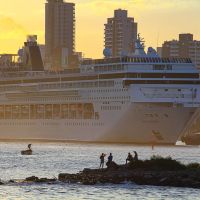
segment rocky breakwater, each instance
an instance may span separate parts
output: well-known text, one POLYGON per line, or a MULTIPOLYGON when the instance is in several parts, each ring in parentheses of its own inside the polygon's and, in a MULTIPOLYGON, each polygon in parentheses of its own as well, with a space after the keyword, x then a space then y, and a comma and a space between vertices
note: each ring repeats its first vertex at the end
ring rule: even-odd
POLYGON ((48 178, 39 178, 35 176, 30 176, 32 177, 29 177, 22 181, 22 183, 50 183, 48 184, 53 183, 54 183, 58 180, 55 178, 50 178, 52 179, 48 178))
POLYGON ((25 185, 30 184, 56 184, 58 182, 57 178, 41 178, 34 176, 30 176, 32 177, 28 177, 25 179, 14 179, 7 181, 1 181, 0 179, 0 185, 20 185, 27 184, 25 185))
POLYGON ((165 186, 182 187, 187 187, 196 188, 200 189, 200 164, 196 163, 185 165, 169 157, 163 158, 158 156, 154 156, 149 160, 143 160, 145 161, 139 160, 140 161, 130 163, 126 165, 118 165, 114 164, 105 169, 85 169, 81 172, 74 174, 63 173, 58 176, 59 181, 63 182, 72 183, 79 183, 87 185, 102 184, 109 183, 116 184, 120 184, 128 181, 136 184, 143 185, 165 186))

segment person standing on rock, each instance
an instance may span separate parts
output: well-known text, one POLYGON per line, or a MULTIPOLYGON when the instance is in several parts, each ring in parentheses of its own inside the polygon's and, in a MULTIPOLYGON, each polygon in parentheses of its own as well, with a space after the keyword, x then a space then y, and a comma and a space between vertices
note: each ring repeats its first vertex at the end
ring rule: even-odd
POLYGON ((112 153, 110 153, 110 155, 108 157, 108 162, 105 164, 108 166, 112 163, 113 159, 112 153))
POLYGON ((108 162, 106 164, 109 169, 115 169, 113 170, 118 169, 119 166, 113 161, 113 156, 111 152, 110 155, 108 157, 108 162))
POLYGON ((126 164, 129 162, 133 162, 134 159, 131 153, 129 152, 126 160, 126 164))
POLYGON ((134 161, 138 161, 138 155, 136 151, 134 151, 134 155, 135 154, 133 159, 134 161))
POLYGON ((113 158, 112 153, 110 153, 110 155, 108 157, 108 161, 109 163, 112 162, 113 158))
POLYGON ((103 168, 104 166, 104 159, 106 155, 107 154, 102 153, 100 157, 100 167, 98 168, 103 168))

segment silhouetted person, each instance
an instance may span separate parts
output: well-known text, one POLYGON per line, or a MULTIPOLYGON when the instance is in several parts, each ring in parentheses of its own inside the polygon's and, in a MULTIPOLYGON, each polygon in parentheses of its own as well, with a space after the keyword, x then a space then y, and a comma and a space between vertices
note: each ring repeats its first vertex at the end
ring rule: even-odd
POLYGON ((28 150, 31 150, 31 145, 33 144, 28 144, 28 150))
POLYGON ((104 166, 104 159, 106 155, 107 154, 102 153, 100 157, 100 167, 98 168, 103 168, 104 166))
POLYGON ((109 156, 108 155, 108 160, 106 164, 108 166, 109 168, 109 166, 113 161, 113 157, 111 152, 109 156))
POLYGON ((112 162, 113 158, 112 154, 111 152, 108 158, 108 162, 112 162))
POLYGON ((134 155, 135 153, 133 160, 134 161, 138 161, 138 155, 136 151, 134 151, 134 155))
POLYGON ((108 162, 106 164, 108 168, 109 169, 110 169, 114 170, 119 168, 119 167, 113 160, 113 156, 111 152, 108 158, 108 162))
POLYGON ((126 160, 126 164, 129 162, 133 162, 134 159, 131 153, 129 152, 126 160))

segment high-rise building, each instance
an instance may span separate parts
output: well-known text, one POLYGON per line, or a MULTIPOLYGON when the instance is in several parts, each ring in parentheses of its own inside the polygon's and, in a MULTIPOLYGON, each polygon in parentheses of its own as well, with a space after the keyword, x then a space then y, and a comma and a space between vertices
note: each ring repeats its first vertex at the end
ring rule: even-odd
POLYGON ((62 0, 47 0, 47 2, 45 6, 45 42, 46 48, 45 52, 46 56, 46 62, 51 64, 51 67, 65 67, 67 64, 71 56, 73 57, 73 55, 75 47, 75 4, 73 3, 67 3, 62 0))
POLYGON ((134 18, 132 18, 128 17, 128 11, 119 9, 114 11, 114 16, 113 18, 109 18, 107 19, 107 23, 105 25, 105 45, 104 45, 106 49, 110 49, 113 57, 119 56, 123 54, 126 54, 134 52, 135 42, 137 38, 137 23, 135 23, 134 18))
POLYGON ((188 34, 179 34, 179 40, 165 41, 162 46, 161 55, 163 57, 169 57, 186 58, 191 58, 191 59, 195 65, 196 64, 199 68, 200 66, 200 41, 194 40, 192 34, 186 33, 188 34))

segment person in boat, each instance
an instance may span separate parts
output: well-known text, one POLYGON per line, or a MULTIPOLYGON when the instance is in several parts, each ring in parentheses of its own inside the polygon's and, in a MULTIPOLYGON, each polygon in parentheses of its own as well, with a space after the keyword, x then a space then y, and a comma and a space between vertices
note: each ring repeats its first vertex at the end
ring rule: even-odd
POLYGON ((32 149, 31 148, 32 144, 28 144, 28 150, 32 151, 32 149))
POLYGON ((133 158, 133 161, 137 162, 138 160, 138 155, 136 151, 134 151, 134 155, 135 154, 133 158))
POLYGON ((126 160, 126 164, 129 162, 133 162, 134 160, 134 159, 131 153, 129 152, 127 157, 126 160))
POLYGON ((29 144, 28 145, 28 149, 26 150, 21 151, 21 154, 24 155, 32 155, 32 151, 31 146, 33 145, 29 144))
POLYGON ((107 154, 102 153, 100 157, 100 167, 98 168, 103 168, 104 166, 104 159, 106 155, 107 154))

